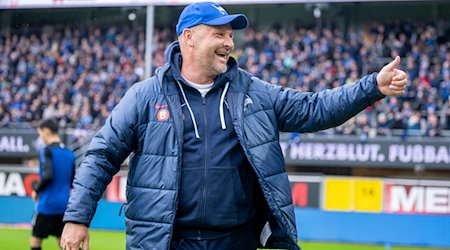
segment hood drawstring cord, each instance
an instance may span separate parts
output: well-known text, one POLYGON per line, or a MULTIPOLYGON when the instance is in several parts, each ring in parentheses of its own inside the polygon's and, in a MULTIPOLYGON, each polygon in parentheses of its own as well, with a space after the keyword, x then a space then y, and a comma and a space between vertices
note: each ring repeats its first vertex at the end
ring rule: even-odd
MULTIPOLYGON (((177 81, 177 83, 181 91, 183 98, 184 102, 188 109, 192 120, 195 132, 196 138, 200 138, 199 134, 198 129, 197 123, 191 107, 186 96, 183 88, 179 81, 177 81)), ((229 87, 229 83, 228 81, 225 85, 225 86, 221 95, 219 109, 220 119, 221 123, 221 127, 224 131, 227 127, 226 126, 224 115, 224 103, 225 97, 229 87)))
POLYGON ((226 129, 226 125, 224 115, 224 107, 223 109, 224 103, 224 99, 229 87, 229 83, 228 81, 225 85, 225 86, 220 99, 219 113, 220 113, 221 126, 224 131, 226 129))
POLYGON ((197 139, 200 138, 197 125, 193 112, 187 99, 183 88, 181 84, 180 84, 178 80, 177 83, 181 91, 183 98, 191 116, 191 117, 193 124, 195 132, 195 135, 197 139))

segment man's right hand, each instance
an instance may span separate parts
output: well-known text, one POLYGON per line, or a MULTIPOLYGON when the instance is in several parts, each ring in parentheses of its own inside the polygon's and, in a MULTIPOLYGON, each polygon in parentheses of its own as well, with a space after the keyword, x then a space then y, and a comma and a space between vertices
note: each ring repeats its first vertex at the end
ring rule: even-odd
POLYGON ((62 249, 65 250, 79 250, 80 248, 80 244, 82 244, 82 249, 84 250, 88 250, 89 248, 89 231, 87 226, 83 224, 78 224, 69 222, 65 224, 61 238, 60 244, 62 249))

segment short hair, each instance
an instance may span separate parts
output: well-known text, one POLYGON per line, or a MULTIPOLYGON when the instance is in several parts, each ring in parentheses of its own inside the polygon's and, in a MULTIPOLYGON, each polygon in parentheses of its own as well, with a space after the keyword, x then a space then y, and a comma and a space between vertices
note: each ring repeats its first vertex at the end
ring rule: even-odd
POLYGON ((49 129, 52 134, 58 134, 59 126, 55 119, 45 119, 39 124, 38 128, 42 129, 45 128, 49 129))

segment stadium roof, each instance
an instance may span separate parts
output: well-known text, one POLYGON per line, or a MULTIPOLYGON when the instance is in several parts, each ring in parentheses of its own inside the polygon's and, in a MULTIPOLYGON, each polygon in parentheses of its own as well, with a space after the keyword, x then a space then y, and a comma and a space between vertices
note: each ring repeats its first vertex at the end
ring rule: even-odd
MULTIPOLYGON (((0 0, 0 9, 10 9, 33 8, 58 8, 81 7, 109 7, 132 6, 143 6, 152 5, 156 6, 179 5, 184 5, 197 1, 191 0, 0 0)), ((318 3, 323 2, 323 3, 352 2, 390 2, 387 0, 217 0, 215 1, 221 4, 270 4, 293 3, 318 3)), ((398 2, 404 2, 408 1, 411 2, 411 0, 395 0, 398 2)), ((416 0, 416 2, 421 1, 416 0)))

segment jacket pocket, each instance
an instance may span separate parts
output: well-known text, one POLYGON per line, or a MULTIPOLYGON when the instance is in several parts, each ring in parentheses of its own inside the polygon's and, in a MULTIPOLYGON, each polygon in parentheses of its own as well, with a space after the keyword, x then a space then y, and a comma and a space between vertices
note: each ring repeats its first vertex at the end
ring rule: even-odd
POLYGON ((207 177, 206 198, 205 212, 207 216, 207 223, 213 226, 217 226, 227 228, 238 226, 247 221, 244 215, 246 210, 250 209, 252 205, 246 194, 237 166, 213 166, 208 169, 207 177))

